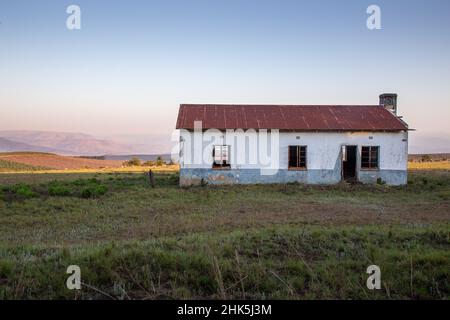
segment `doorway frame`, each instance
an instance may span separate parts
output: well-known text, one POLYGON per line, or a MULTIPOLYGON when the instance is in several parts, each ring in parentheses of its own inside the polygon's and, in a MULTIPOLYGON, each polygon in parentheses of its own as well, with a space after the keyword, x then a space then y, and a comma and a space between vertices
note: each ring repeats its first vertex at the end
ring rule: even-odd
POLYGON ((344 176, 344 161, 343 148, 345 148, 345 152, 348 154, 347 146, 348 147, 355 147, 355 164, 354 179, 357 181, 359 181, 358 173, 359 153, 359 147, 358 145, 350 144, 343 144, 342 143, 340 152, 341 164, 341 182, 346 181, 347 181, 344 176))

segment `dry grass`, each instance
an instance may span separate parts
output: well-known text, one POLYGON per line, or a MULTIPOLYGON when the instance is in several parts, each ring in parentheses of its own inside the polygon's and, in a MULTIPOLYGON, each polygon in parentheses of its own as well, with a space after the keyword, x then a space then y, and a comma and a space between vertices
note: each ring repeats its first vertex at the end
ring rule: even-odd
POLYGON ((179 165, 143 166, 123 166, 123 161, 115 160, 101 160, 62 156, 46 153, 21 152, 17 153, 0 153, 0 183, 32 183, 49 181, 48 176, 56 174, 52 179, 73 179, 80 178, 87 174, 122 173, 134 173, 147 172, 151 170, 155 172, 175 172, 179 170, 179 165))
POLYGON ((432 162, 409 162, 408 165, 408 169, 413 170, 450 170, 450 161, 434 161, 432 162))
POLYGON ((31 172, 48 170, 50 168, 42 167, 38 167, 25 164, 21 163, 13 162, 0 159, 0 173, 4 172, 8 173, 13 172, 31 172))
POLYGON ((93 169, 99 169, 108 167, 113 168, 122 166, 122 161, 112 160, 104 160, 90 159, 75 157, 62 156, 54 154, 42 153, 22 152, 24 153, 0 153, 0 160, 23 164, 36 167, 44 167, 58 170, 86 168, 93 169))

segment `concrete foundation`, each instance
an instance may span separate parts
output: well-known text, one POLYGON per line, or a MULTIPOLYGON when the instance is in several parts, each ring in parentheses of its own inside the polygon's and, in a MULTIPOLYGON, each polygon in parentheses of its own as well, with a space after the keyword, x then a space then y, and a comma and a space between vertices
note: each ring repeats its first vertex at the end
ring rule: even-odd
MULTIPOLYGON (((275 174, 269 175, 263 175, 259 169, 239 169, 224 170, 204 169, 200 168, 190 169, 182 168, 180 171, 180 185, 183 186, 197 185, 201 184, 202 178, 205 183, 214 185, 221 184, 254 184, 287 183, 322 184, 338 184, 341 180, 341 173, 336 170, 278 170, 275 174)), ((376 171, 360 171, 358 176, 360 181, 364 183, 377 183, 379 178, 388 185, 403 185, 407 183, 407 172, 398 170, 380 170, 376 171)))
POLYGON ((377 183, 378 181, 386 183, 388 185, 407 185, 407 170, 361 170, 358 174, 358 180, 363 183, 377 183))

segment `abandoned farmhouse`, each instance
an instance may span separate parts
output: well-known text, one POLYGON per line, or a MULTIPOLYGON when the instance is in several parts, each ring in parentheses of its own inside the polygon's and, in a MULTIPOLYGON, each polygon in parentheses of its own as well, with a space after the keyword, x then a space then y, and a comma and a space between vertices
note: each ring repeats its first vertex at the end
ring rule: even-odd
POLYGON ((405 185, 407 180, 408 126, 397 114, 397 94, 381 94, 378 105, 235 105, 181 104, 179 111, 176 128, 180 130, 180 185, 188 185, 204 183, 213 184, 226 184, 287 183, 294 182, 310 184, 334 184, 344 181, 358 181, 364 183, 374 183, 381 182, 390 185, 405 185))

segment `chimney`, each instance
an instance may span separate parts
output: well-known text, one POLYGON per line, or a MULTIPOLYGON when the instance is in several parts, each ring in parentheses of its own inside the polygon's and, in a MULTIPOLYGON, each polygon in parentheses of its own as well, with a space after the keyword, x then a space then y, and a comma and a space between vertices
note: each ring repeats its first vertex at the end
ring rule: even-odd
POLYGON ((390 111, 396 115, 397 115, 397 94, 391 93, 384 93, 379 96, 379 104, 390 111))

